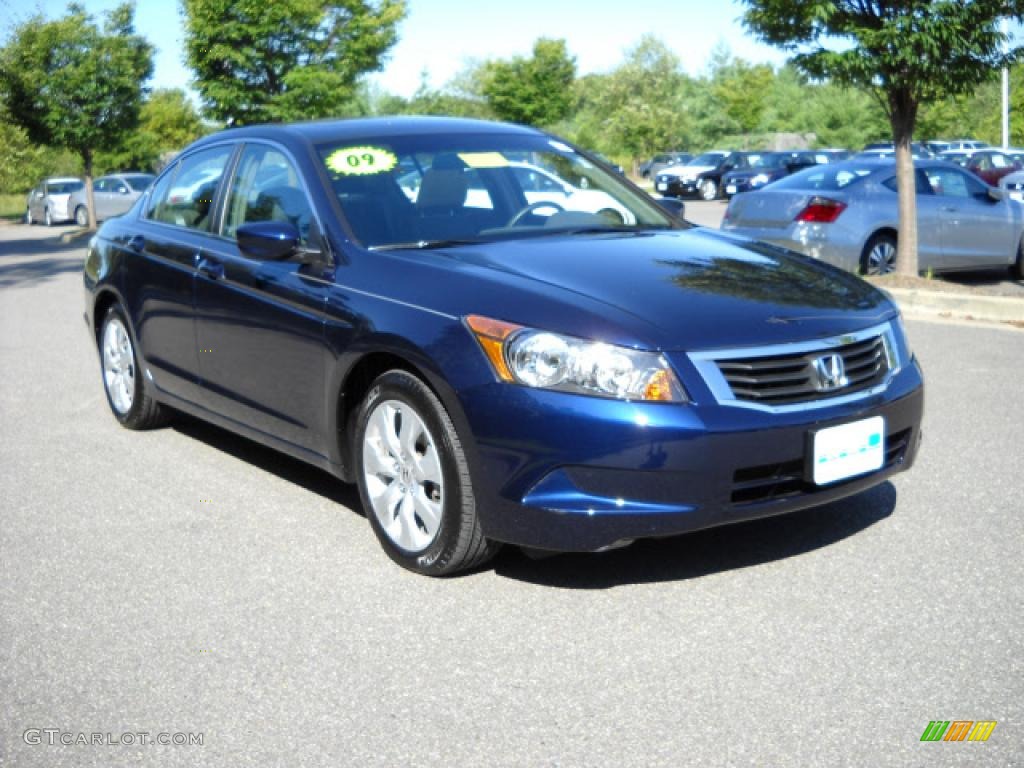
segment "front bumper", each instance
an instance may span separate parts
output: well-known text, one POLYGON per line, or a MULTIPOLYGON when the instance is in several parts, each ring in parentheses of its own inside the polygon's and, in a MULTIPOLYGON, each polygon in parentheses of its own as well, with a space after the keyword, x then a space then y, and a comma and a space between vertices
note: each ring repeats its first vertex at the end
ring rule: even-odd
POLYGON ((691 196, 697 194, 698 190, 698 184, 696 180, 683 179, 679 177, 671 176, 667 177, 659 176, 655 180, 655 190, 658 194, 677 197, 691 196))
POLYGON ((916 457, 923 411, 923 380, 915 361, 894 377, 885 391, 853 403, 790 413, 762 413, 701 400, 685 405, 627 403, 496 384, 481 387, 462 400, 475 437, 474 477, 478 511, 486 537, 533 548, 563 551, 594 551, 639 538, 661 537, 818 506, 863 491, 910 467, 916 457), (805 466, 809 431, 880 415, 886 420, 886 462, 881 470, 826 486, 816 486, 808 480, 805 466))

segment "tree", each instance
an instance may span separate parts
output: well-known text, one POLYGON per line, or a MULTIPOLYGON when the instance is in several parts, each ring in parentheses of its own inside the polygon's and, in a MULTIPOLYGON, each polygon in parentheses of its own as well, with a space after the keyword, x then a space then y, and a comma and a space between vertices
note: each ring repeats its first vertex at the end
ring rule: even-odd
POLYGON ((138 129, 127 135, 117 147, 98 156, 97 165, 103 173, 129 169, 154 171, 159 169, 161 158, 172 152, 179 151, 206 133, 207 129, 188 96, 180 89, 157 89, 151 93, 140 109, 138 129))
POLYGON ((743 60, 728 58, 714 60, 711 82, 711 92, 724 115, 733 121, 741 133, 748 134, 753 132, 759 127, 766 104, 766 99, 775 79, 775 74, 771 67, 763 64, 753 65, 743 60))
POLYGON ((51 22, 38 14, 16 27, 7 45, 0 50, 0 93, 12 120, 24 129, 32 141, 73 150, 81 158, 86 182, 90 227, 96 227, 92 185, 93 165, 96 152, 111 149, 137 124, 144 83, 152 74, 152 47, 133 31, 133 6, 129 3, 118 6, 106 14, 105 24, 100 28, 82 6, 72 3, 65 17, 51 22))
POLYGON ((195 73, 197 88, 212 118, 234 125, 297 120, 333 116, 346 111, 356 92, 357 80, 365 73, 381 70, 385 55, 397 40, 397 26, 407 12, 403 0, 182 0, 187 60, 195 73))
POLYGON ((592 146, 596 143, 612 156, 624 153, 635 159, 648 157, 655 152, 687 146, 690 138, 690 118, 685 102, 692 83, 682 71, 677 57, 657 38, 647 35, 626 52, 626 60, 608 75, 591 75, 580 80, 584 86, 581 98, 583 114, 576 141, 592 146))
POLYGON ((970 92, 978 83, 992 78, 999 67, 1018 59, 1021 49, 1003 50, 1006 40, 998 28, 1002 17, 1024 17, 1024 0, 743 0, 748 7, 743 16, 745 25, 763 40, 794 53, 794 63, 811 77, 830 80, 838 84, 869 89, 878 99, 889 120, 896 152, 900 231, 896 266, 901 274, 917 275, 917 224, 914 173, 910 147, 920 107, 941 98, 970 92))
POLYGON ((534 44, 532 58, 515 57, 509 61, 499 60, 486 63, 482 70, 482 92, 494 114, 500 119, 542 127, 550 126, 567 116, 573 107, 573 94, 572 87, 576 74, 575 57, 570 56, 564 40, 538 38, 534 44))

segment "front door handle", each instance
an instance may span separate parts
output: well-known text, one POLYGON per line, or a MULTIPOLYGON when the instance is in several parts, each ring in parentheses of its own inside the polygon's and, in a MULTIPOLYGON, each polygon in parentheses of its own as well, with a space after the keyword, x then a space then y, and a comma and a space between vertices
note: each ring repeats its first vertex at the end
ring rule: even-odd
POLYGON ((943 206, 942 209, 945 212, 954 213, 958 211, 958 208, 951 206, 943 206))
POLYGON ((224 268, 223 264, 217 261, 203 257, 198 261, 197 268, 200 273, 212 280, 218 280, 224 276, 224 268))

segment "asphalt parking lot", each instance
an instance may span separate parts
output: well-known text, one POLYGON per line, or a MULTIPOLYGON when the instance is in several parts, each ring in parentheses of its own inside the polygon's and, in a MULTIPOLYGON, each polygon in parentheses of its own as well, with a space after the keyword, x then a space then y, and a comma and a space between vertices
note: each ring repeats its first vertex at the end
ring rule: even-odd
POLYGON ((909 335, 928 379, 925 442, 916 468, 871 491, 824 508, 595 555, 567 555, 536 562, 508 548, 486 569, 458 578, 432 581, 401 570, 380 551, 350 486, 239 438, 186 418, 163 430, 131 434, 108 414, 95 354, 82 321, 81 241, 60 245, 53 230, 0 224, 0 575, 0 764, 16 766, 418 766, 978 766, 1024 764, 1024 397, 1024 331, 983 326, 909 322, 909 335), (25 743, 29 728, 73 734, 201 733, 203 745, 106 744, 25 743), (998 720, 986 743, 921 743, 929 720, 998 720))

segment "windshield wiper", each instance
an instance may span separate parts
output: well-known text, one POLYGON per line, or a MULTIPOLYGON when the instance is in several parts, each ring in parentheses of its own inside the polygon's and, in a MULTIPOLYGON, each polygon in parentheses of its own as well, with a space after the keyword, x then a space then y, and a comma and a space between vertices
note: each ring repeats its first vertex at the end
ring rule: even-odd
POLYGON ((399 243, 370 246, 367 250, 376 251, 409 250, 425 250, 457 246, 480 244, 485 241, 478 239, 438 239, 434 240, 424 240, 399 243))

